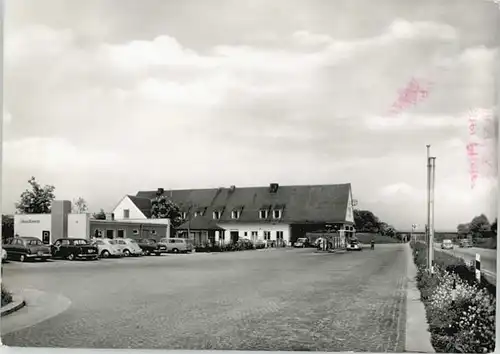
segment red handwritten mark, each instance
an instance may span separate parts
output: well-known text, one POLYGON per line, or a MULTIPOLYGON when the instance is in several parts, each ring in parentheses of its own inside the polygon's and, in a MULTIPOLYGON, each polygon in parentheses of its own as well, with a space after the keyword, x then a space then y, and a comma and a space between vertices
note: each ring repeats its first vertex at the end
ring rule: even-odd
MULTIPOLYGON (((486 141, 494 139, 496 135, 496 131, 494 121, 492 118, 492 114, 491 110, 477 109, 470 112, 468 128, 470 138, 474 137, 486 141), (481 124, 486 124, 482 128, 482 133, 479 137, 477 133, 478 129, 478 121, 479 119, 481 124)), ((466 146, 467 155, 469 160, 470 168, 471 188, 474 188, 476 181, 479 176, 478 165, 480 164, 478 160, 479 154, 477 150, 478 147, 484 148, 486 146, 477 142, 469 142, 466 146)), ((488 170, 492 173, 488 175, 493 177, 496 176, 496 168, 487 157, 481 157, 481 166, 489 166, 488 170)))
POLYGON ((412 78, 409 83, 404 89, 399 91, 399 95, 397 101, 391 106, 390 114, 398 114, 403 110, 415 105, 423 100, 428 97, 429 92, 428 88, 432 85, 432 83, 428 83, 427 87, 423 87, 415 78, 412 78))

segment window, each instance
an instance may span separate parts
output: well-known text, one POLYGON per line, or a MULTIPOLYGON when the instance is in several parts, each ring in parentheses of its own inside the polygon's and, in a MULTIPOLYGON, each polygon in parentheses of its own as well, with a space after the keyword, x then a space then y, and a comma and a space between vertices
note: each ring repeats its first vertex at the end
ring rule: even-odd
POLYGON ((138 235, 139 233, 140 232, 136 229, 134 229, 133 232, 134 235, 138 235))
POLYGON ((234 211, 232 211, 232 219, 239 219, 240 215, 240 211, 236 210, 234 211))
POLYGON ((248 234, 248 232, 244 232, 244 233, 245 238, 248 234))
POLYGON ((61 244, 65 246, 70 245, 70 241, 67 239, 63 240, 61 240, 61 244))
POLYGON ((268 210, 260 210, 260 219, 266 219, 268 216, 268 210))
POLYGON ((220 217, 220 212, 218 211, 214 211, 213 214, 213 219, 214 219, 218 220, 220 217))
POLYGON ((273 212, 273 216, 276 220, 277 219, 281 218, 281 210, 277 209, 278 210, 274 210, 273 212))
POLYGON ((252 238, 257 238, 258 234, 258 231, 252 231, 251 234, 252 238))
POLYGON ((264 240, 270 240, 271 238, 271 232, 269 231, 264 231, 264 240))
POLYGON ((157 233, 157 231, 155 230, 151 230, 151 234, 154 235, 158 234, 157 233))
POLYGON ((125 230, 119 229, 117 232, 117 237, 120 238, 124 238, 125 236, 125 230))
POLYGON ((113 239, 114 237, 114 230, 108 230, 110 229, 106 230, 106 237, 110 239, 113 239))
POLYGON ((283 231, 277 231, 276 234, 276 239, 279 240, 283 240, 283 231))
POLYGON ((102 236, 102 230, 98 229, 96 229, 95 232, 95 234, 94 234, 96 238, 101 238, 102 236))
POLYGON ((124 209, 123 212, 123 217, 124 219, 128 219, 130 216, 130 210, 128 209, 124 209))
POLYGON ((42 242, 39 240, 31 240, 27 243, 30 245, 42 245, 42 242))

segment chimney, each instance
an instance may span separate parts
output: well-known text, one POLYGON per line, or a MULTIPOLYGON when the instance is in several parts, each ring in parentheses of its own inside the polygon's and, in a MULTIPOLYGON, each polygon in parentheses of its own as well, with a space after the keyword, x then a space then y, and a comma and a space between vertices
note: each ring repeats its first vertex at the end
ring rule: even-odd
POLYGON ((271 183, 269 189, 270 193, 276 193, 279 187, 279 184, 277 183, 271 183))
POLYGON ((158 188, 156 194, 158 196, 159 196, 163 195, 164 191, 164 189, 162 188, 158 188))

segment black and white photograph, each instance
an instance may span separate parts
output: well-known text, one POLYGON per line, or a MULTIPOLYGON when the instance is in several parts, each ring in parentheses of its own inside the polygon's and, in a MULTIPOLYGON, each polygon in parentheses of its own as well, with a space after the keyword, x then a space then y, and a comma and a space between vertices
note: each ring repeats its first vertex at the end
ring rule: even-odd
POLYGON ((4 348, 122 349, 357 352, 490 353, 495 351, 498 191, 498 122, 500 70, 500 3, 490 0, 2 0, 3 78, 1 141, 1 341, 4 348))

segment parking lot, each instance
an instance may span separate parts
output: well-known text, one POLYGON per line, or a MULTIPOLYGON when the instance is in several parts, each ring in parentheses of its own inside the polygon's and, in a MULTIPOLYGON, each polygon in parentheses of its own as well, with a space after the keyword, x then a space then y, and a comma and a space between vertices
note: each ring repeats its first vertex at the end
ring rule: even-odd
MULTIPOLYGON (((307 351, 404 351, 406 264, 404 244, 378 245, 375 250, 340 254, 315 253, 314 249, 279 249, 206 254, 185 254, 92 261, 55 261, 44 263, 25 263, 11 262, 4 265, 3 275, 5 284, 14 289, 36 289, 48 294, 61 295, 71 300, 69 308, 56 316, 32 326, 2 336, 3 343, 9 346, 166 349, 300 350, 307 351)), ((2 328, 8 330, 9 321, 2 321, 2 328)), ((29 305, 19 312, 29 311, 29 305)))

